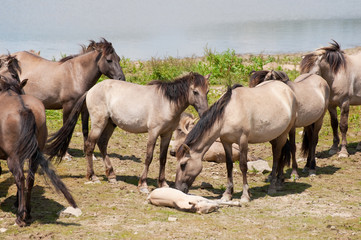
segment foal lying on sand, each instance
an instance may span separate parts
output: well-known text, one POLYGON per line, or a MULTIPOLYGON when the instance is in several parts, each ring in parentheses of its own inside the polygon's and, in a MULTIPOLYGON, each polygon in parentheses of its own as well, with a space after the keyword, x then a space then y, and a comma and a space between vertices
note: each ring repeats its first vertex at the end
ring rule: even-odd
POLYGON ((218 200, 210 200, 200 196, 190 195, 186 194, 179 190, 172 188, 157 188, 150 193, 147 199, 150 203, 157 206, 161 206, 172 207, 182 211, 201 213, 199 214, 208 213, 215 211, 222 205, 237 206, 241 206, 239 202, 226 201, 218 200))

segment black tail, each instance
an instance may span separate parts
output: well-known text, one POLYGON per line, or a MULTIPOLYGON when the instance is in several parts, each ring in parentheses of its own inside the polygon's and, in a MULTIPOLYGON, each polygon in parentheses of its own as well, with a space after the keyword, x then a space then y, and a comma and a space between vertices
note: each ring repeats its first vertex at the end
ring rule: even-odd
POLYGON ((38 143, 36 137, 36 129, 37 131, 36 125, 35 118, 31 110, 25 106, 22 99, 20 95, 19 96, 20 100, 23 106, 23 110, 20 111, 20 120, 21 128, 19 138, 15 146, 17 156, 19 156, 20 163, 23 163, 26 159, 30 159, 36 152, 38 148, 38 143))
POLYGON ((42 169, 51 181, 54 186, 56 190, 62 192, 64 196, 70 205, 76 209, 77 205, 75 201, 65 185, 57 175, 53 169, 49 166, 49 162, 38 148, 33 159, 34 161, 38 161, 42 169))
POLYGON ((287 140, 284 146, 283 146, 281 155, 280 162, 279 166, 281 167, 282 170, 285 165, 290 166, 291 156, 291 145, 289 140, 287 138, 287 140))
POLYGON ((44 152, 49 155, 50 160, 56 157, 56 161, 59 163, 64 155, 65 155, 67 150, 76 124, 79 116, 83 107, 86 97, 87 91, 79 98, 74 107, 67 120, 64 124, 61 129, 54 134, 47 140, 47 144, 44 152))
POLYGON ((301 152, 302 153, 304 157, 308 155, 310 148, 311 148, 312 134, 314 130, 314 124, 313 124, 304 128, 303 137, 301 152))

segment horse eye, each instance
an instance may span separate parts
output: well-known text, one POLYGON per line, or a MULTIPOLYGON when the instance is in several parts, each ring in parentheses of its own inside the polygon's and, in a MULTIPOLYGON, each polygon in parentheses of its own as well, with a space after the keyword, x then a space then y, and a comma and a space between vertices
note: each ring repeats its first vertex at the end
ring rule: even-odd
POLYGON ((198 91, 193 91, 194 96, 195 95, 198 95, 199 94, 198 91))
POLYGON ((186 166, 187 162, 183 162, 185 163, 181 163, 180 166, 182 171, 184 171, 186 166))
POLYGON ((113 62, 112 61, 111 59, 107 60, 109 59, 105 60, 109 63, 113 62))

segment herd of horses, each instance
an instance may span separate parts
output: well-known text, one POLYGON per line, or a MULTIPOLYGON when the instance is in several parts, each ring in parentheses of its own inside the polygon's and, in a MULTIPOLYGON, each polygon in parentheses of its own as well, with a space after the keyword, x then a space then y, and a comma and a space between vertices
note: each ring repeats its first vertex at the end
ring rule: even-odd
POLYGON ((237 84, 231 87, 209 109, 207 98, 210 74, 205 76, 192 72, 171 81, 152 81, 146 85, 142 85, 126 82, 120 63, 120 59, 110 42, 103 39, 98 42, 93 41, 87 46, 83 46, 80 54, 68 56, 57 62, 48 60, 28 52, 19 52, 0 56, 0 157, 7 160, 8 168, 14 176, 17 188, 17 196, 15 204, 17 211, 16 223, 20 226, 26 226, 31 218, 30 200, 36 171, 40 165, 55 187, 62 192, 71 206, 76 207, 76 203, 64 184, 51 167, 49 162, 54 159, 60 161, 67 151, 79 115, 81 115, 85 154, 88 164, 86 177, 93 182, 99 181, 93 169, 93 150, 98 145, 104 161, 106 175, 110 183, 117 180, 107 152, 107 145, 116 126, 131 133, 148 133, 148 137, 144 170, 140 176, 138 185, 140 192, 148 193, 147 177, 157 139, 160 135, 160 165, 158 181, 158 187, 168 187, 165 177, 165 170, 168 148, 173 132, 179 124, 183 111, 191 104, 201 116, 199 120, 187 134, 184 141, 176 151, 177 163, 175 187, 186 194, 202 169, 202 159, 207 151, 215 141, 220 141, 224 148, 228 183, 222 199, 227 201, 231 199, 233 194, 233 151, 239 151, 239 163, 243 178, 243 189, 241 201, 250 201, 249 188, 247 181, 247 158, 248 144, 270 142, 272 146, 273 162, 269 190, 270 195, 283 187, 284 178, 283 168, 292 161, 292 174, 298 178, 296 157, 295 127, 304 127, 302 150, 307 157, 307 163, 304 169, 311 175, 316 174, 316 166, 315 155, 318 137, 326 110, 330 113, 334 140, 329 154, 339 153, 340 157, 348 157, 346 135, 348 124, 349 105, 361 105, 361 54, 355 55, 344 54, 337 41, 308 54, 301 61, 301 75, 294 81, 290 81, 285 73, 278 71, 260 71, 250 73, 249 88, 237 84), (48 139, 46 123, 45 109, 63 109, 63 127, 48 139), (337 106, 341 108, 340 129, 342 136, 341 148, 338 152, 340 140, 338 134, 337 106), (25 160, 29 160, 29 170, 25 182, 24 165, 25 160), (109 79, 96 84, 102 74, 106 75, 109 79), (91 120, 91 130, 88 129, 89 116, 91 120), (237 149, 231 146, 235 143, 239 145, 237 149))

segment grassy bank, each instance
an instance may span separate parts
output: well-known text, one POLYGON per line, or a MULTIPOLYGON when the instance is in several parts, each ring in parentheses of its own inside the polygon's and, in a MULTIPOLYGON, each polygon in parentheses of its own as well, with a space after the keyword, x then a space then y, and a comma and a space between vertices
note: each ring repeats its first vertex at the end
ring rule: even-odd
MULTIPOLYGON (((332 142, 332 133, 328 113, 325 118, 317 148, 317 177, 311 178, 301 172, 305 162, 297 151, 297 156, 301 178, 296 182, 287 179, 283 190, 272 196, 267 195, 268 184, 265 180, 268 174, 249 172, 248 179, 253 201, 240 207, 224 207, 211 214, 203 215, 181 212, 171 208, 157 207, 147 204, 145 195, 139 193, 137 187, 138 180, 143 168, 147 138, 147 134, 131 134, 116 128, 109 143, 108 152, 117 176, 117 183, 109 184, 106 179, 102 160, 94 161, 94 170, 102 182, 99 184, 89 184, 85 178, 86 168, 86 161, 83 154, 83 142, 80 124, 76 126, 70 146, 70 152, 74 157, 72 161, 64 161, 55 167, 58 173, 71 191, 84 214, 79 217, 58 217, 57 212, 68 205, 63 197, 55 191, 41 175, 37 174, 32 199, 32 210, 33 222, 29 227, 21 228, 14 226, 15 212, 13 205, 16 193, 14 180, 6 165, 6 161, 0 161, 4 171, 0 178, 0 228, 6 231, 0 234, 0 239, 360 239, 361 233, 361 152, 356 151, 357 141, 361 141, 360 120, 361 107, 351 107, 348 136, 350 157, 343 159, 327 155, 332 142)), ((224 91, 226 85, 237 83, 248 85, 248 73, 253 70, 260 70, 266 67, 285 71, 293 79, 298 75, 297 66, 301 59, 301 54, 283 55, 238 55, 232 50, 220 53, 206 50, 204 57, 183 59, 169 58, 138 62, 123 58, 121 64, 128 81, 144 84, 154 79, 172 79, 185 72, 196 71, 205 74, 212 72, 209 100, 210 104, 216 101, 224 91)), ((227 183, 225 164, 203 162, 203 170, 194 183, 189 193, 213 199, 220 197, 227 183)), ((249 153, 265 160, 271 165, 272 159, 271 147, 269 143, 249 145, 249 153)), ((155 188, 159 169, 159 141, 155 149, 153 162, 150 166, 148 184, 151 190, 155 188)), ((47 111, 47 124, 51 134, 62 126, 62 111, 47 111)), ((168 155, 166 169, 166 178, 171 187, 174 183, 176 164, 176 159, 168 155)), ((240 199, 242 192, 242 179, 239 167, 235 164, 234 169, 235 199, 240 199)), ((297 145, 299 150, 301 143, 301 135, 297 133, 297 145)), ((286 168, 286 176, 290 175, 291 170, 286 168)), ((98 149, 94 153, 100 158, 98 149)))

